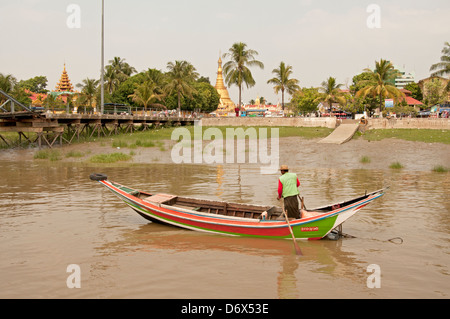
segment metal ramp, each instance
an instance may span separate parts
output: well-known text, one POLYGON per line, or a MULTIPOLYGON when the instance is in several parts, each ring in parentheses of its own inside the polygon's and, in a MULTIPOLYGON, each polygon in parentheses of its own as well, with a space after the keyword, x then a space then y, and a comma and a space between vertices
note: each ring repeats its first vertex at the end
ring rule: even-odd
POLYGON ((323 139, 318 142, 319 143, 338 144, 342 144, 350 140, 358 129, 359 125, 359 123, 345 123, 347 124, 342 124, 337 127, 330 135, 323 139))

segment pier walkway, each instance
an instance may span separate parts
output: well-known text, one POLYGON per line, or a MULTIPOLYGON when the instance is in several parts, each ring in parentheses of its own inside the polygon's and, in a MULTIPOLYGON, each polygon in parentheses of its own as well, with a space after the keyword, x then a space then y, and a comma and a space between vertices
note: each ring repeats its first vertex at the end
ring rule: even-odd
POLYGON ((195 118, 190 116, 169 116, 161 115, 157 116, 135 115, 97 114, 71 114, 65 113, 57 114, 46 112, 39 112, 28 110, 23 111, 9 112, 0 113, 0 136, 0 140, 7 144, 8 146, 12 146, 12 142, 6 137, 1 134, 4 132, 15 132, 19 134, 19 145, 24 138, 27 142, 40 146, 45 145, 52 148, 55 143, 63 144, 63 142, 70 144, 76 137, 79 141, 80 136, 88 137, 99 136, 109 136, 120 133, 130 133, 138 128, 145 130, 151 127, 157 127, 165 125, 172 126, 178 126, 193 125, 195 118))

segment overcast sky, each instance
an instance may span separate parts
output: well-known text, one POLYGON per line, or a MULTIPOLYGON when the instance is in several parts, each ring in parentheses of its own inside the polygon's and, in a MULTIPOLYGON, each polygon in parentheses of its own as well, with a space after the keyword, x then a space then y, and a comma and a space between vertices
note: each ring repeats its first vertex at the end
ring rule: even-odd
MULTIPOLYGON (((274 1, 258 0, 166 0, 162 1, 128 0, 105 0, 105 66, 115 55, 123 58, 139 71, 155 68, 165 71, 168 61, 186 60, 193 64, 201 75, 208 77, 214 86, 216 80, 217 62, 220 52, 224 53, 236 42, 243 42, 260 54, 256 57, 265 64, 264 70, 251 69, 257 85, 243 92, 244 103, 261 95, 274 103, 281 101, 281 95, 275 95, 267 80, 272 77, 272 71, 282 60, 293 67, 293 77, 298 78, 302 87, 318 86, 330 76, 336 77, 339 83, 350 85, 352 77, 382 58, 387 59, 411 72, 415 72, 416 81, 429 76, 429 66, 439 61, 445 41, 450 41, 450 0, 393 0, 389 1, 363 0, 332 1, 328 0, 280 0, 274 1), (370 4, 376 4, 380 10, 380 28, 376 27, 375 11, 367 10, 370 4)), ((41 75, 48 76, 48 89, 54 89, 65 64, 71 80, 74 85, 86 78, 100 78, 101 54, 101 0, 0 0, 0 24, 2 32, 0 56, 0 73, 13 75, 19 80, 41 75), (73 26, 75 12, 66 10, 73 3, 80 8, 80 27, 73 26)), ((234 86, 228 89, 231 97, 237 103, 238 91, 234 86)))

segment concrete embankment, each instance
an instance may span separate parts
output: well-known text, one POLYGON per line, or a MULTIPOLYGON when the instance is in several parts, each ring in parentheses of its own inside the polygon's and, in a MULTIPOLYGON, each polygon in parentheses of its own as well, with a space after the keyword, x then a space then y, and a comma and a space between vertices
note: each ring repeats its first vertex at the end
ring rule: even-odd
POLYGON ((327 117, 317 118, 304 118, 300 117, 284 118, 258 117, 224 117, 220 118, 202 118, 202 126, 257 126, 278 127, 282 127, 286 126, 291 127, 320 127, 335 128, 337 124, 336 118, 327 117))
MULTIPOLYGON (((288 118, 276 118, 256 117, 252 118, 246 117, 225 117, 221 118, 202 118, 202 126, 254 126, 281 127, 285 126, 298 127, 319 127, 336 128, 340 123, 345 124, 347 120, 341 120, 334 118, 327 117, 317 118, 304 118, 300 117, 288 118)), ((399 128, 418 129, 433 129, 450 130, 450 119, 446 118, 415 118, 389 119, 383 118, 381 119, 369 119, 365 129, 395 129, 399 128)))
POLYGON ((383 118, 381 119, 369 119, 366 129, 399 129, 403 128, 410 129, 433 129, 450 130, 450 118, 405 118, 399 119, 393 118, 389 119, 383 118))

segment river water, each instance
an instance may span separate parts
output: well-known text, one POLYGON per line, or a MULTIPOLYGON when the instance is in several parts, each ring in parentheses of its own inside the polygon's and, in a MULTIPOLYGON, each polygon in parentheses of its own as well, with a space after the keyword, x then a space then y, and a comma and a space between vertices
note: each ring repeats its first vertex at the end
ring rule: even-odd
MULTIPOLYGON (((300 177, 306 206, 311 208, 351 198, 387 186, 391 186, 384 196, 365 208, 344 224, 344 232, 355 237, 338 240, 298 241, 304 256, 295 256, 292 241, 230 237, 200 233, 150 223, 130 209, 101 185, 88 179, 90 173, 99 172, 107 174, 111 180, 144 190, 245 203, 277 205, 276 194, 277 175, 262 175, 255 165, 237 164, 173 164, 168 161, 153 161, 138 160, 132 164, 119 164, 100 167, 83 160, 75 161, 65 160, 53 162, 32 159, 33 150, 3 151, 0 155, 1 178, 0 189, 0 298, 289 298, 448 298, 450 294, 450 174, 431 172, 434 163, 449 163, 450 148, 446 145, 415 143, 353 141, 341 146, 319 145, 313 141, 286 140, 281 145, 282 155, 294 146, 302 150, 283 158, 300 177), (79 267, 80 288, 69 288, 68 279, 73 273, 67 267, 74 264, 79 267), (406 166, 401 171, 387 168, 394 155, 406 166), (361 164, 357 158, 370 154, 372 163, 361 164)), ((138 151, 137 159, 146 157, 138 151)))

